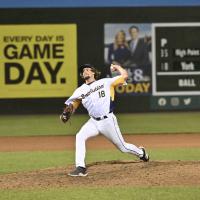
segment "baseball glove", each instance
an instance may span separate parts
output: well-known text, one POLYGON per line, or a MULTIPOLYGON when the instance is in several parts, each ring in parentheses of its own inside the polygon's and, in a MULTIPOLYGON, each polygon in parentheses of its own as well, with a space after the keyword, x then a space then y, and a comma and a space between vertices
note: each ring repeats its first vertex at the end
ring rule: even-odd
POLYGON ((66 123, 70 118, 74 110, 73 105, 71 104, 68 105, 67 104, 63 112, 60 116, 60 120, 61 119, 63 123, 66 123))

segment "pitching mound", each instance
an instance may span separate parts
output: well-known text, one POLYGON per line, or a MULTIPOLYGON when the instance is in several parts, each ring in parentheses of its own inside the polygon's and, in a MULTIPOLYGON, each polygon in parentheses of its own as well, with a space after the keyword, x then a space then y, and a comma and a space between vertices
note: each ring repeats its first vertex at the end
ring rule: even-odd
POLYGON ((179 185, 184 186, 200 185, 200 161, 161 161, 163 162, 155 161, 151 161, 148 163, 133 161, 107 161, 103 162, 99 162, 88 164, 88 171, 89 173, 87 177, 70 177, 66 174, 73 169, 72 165, 66 168, 53 168, 29 172, 12 173, 10 174, 0 175, 0 189, 11 188, 24 188, 41 187, 39 188, 57 187, 90 186, 90 187, 101 186, 107 187, 112 186, 179 186, 179 185))

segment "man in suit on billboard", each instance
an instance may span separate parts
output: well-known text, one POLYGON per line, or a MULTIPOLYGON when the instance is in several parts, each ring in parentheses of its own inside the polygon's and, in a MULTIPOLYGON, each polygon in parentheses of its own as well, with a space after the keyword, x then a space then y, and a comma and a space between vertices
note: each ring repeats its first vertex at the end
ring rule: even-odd
POLYGON ((139 28, 136 26, 131 26, 129 29, 129 33, 131 37, 131 38, 128 42, 129 47, 130 49, 131 55, 129 60, 126 64, 127 67, 134 67, 141 68, 141 69, 149 67, 150 63, 149 55, 149 51, 148 42, 144 39, 146 38, 139 38, 139 28))

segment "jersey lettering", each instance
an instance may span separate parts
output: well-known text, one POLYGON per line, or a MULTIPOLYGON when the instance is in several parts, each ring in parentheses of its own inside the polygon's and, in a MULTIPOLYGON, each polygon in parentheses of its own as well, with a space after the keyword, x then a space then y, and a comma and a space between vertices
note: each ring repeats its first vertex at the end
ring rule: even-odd
POLYGON ((83 94, 81 95, 82 99, 86 98, 87 97, 92 93, 97 91, 103 88, 104 88, 104 84, 103 84, 99 86, 97 86, 93 89, 90 89, 89 92, 88 92, 85 94, 83 94))

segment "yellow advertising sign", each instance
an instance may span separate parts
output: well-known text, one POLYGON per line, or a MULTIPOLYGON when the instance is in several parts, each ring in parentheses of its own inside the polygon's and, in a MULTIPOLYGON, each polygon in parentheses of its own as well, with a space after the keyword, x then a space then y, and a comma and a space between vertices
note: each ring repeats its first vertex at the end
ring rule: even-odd
POLYGON ((66 24, 58 25, 52 24, 50 25, 0 25, 0 68, 0 98, 26 98, 49 97, 69 97, 77 86, 77 31, 76 24, 66 24))

